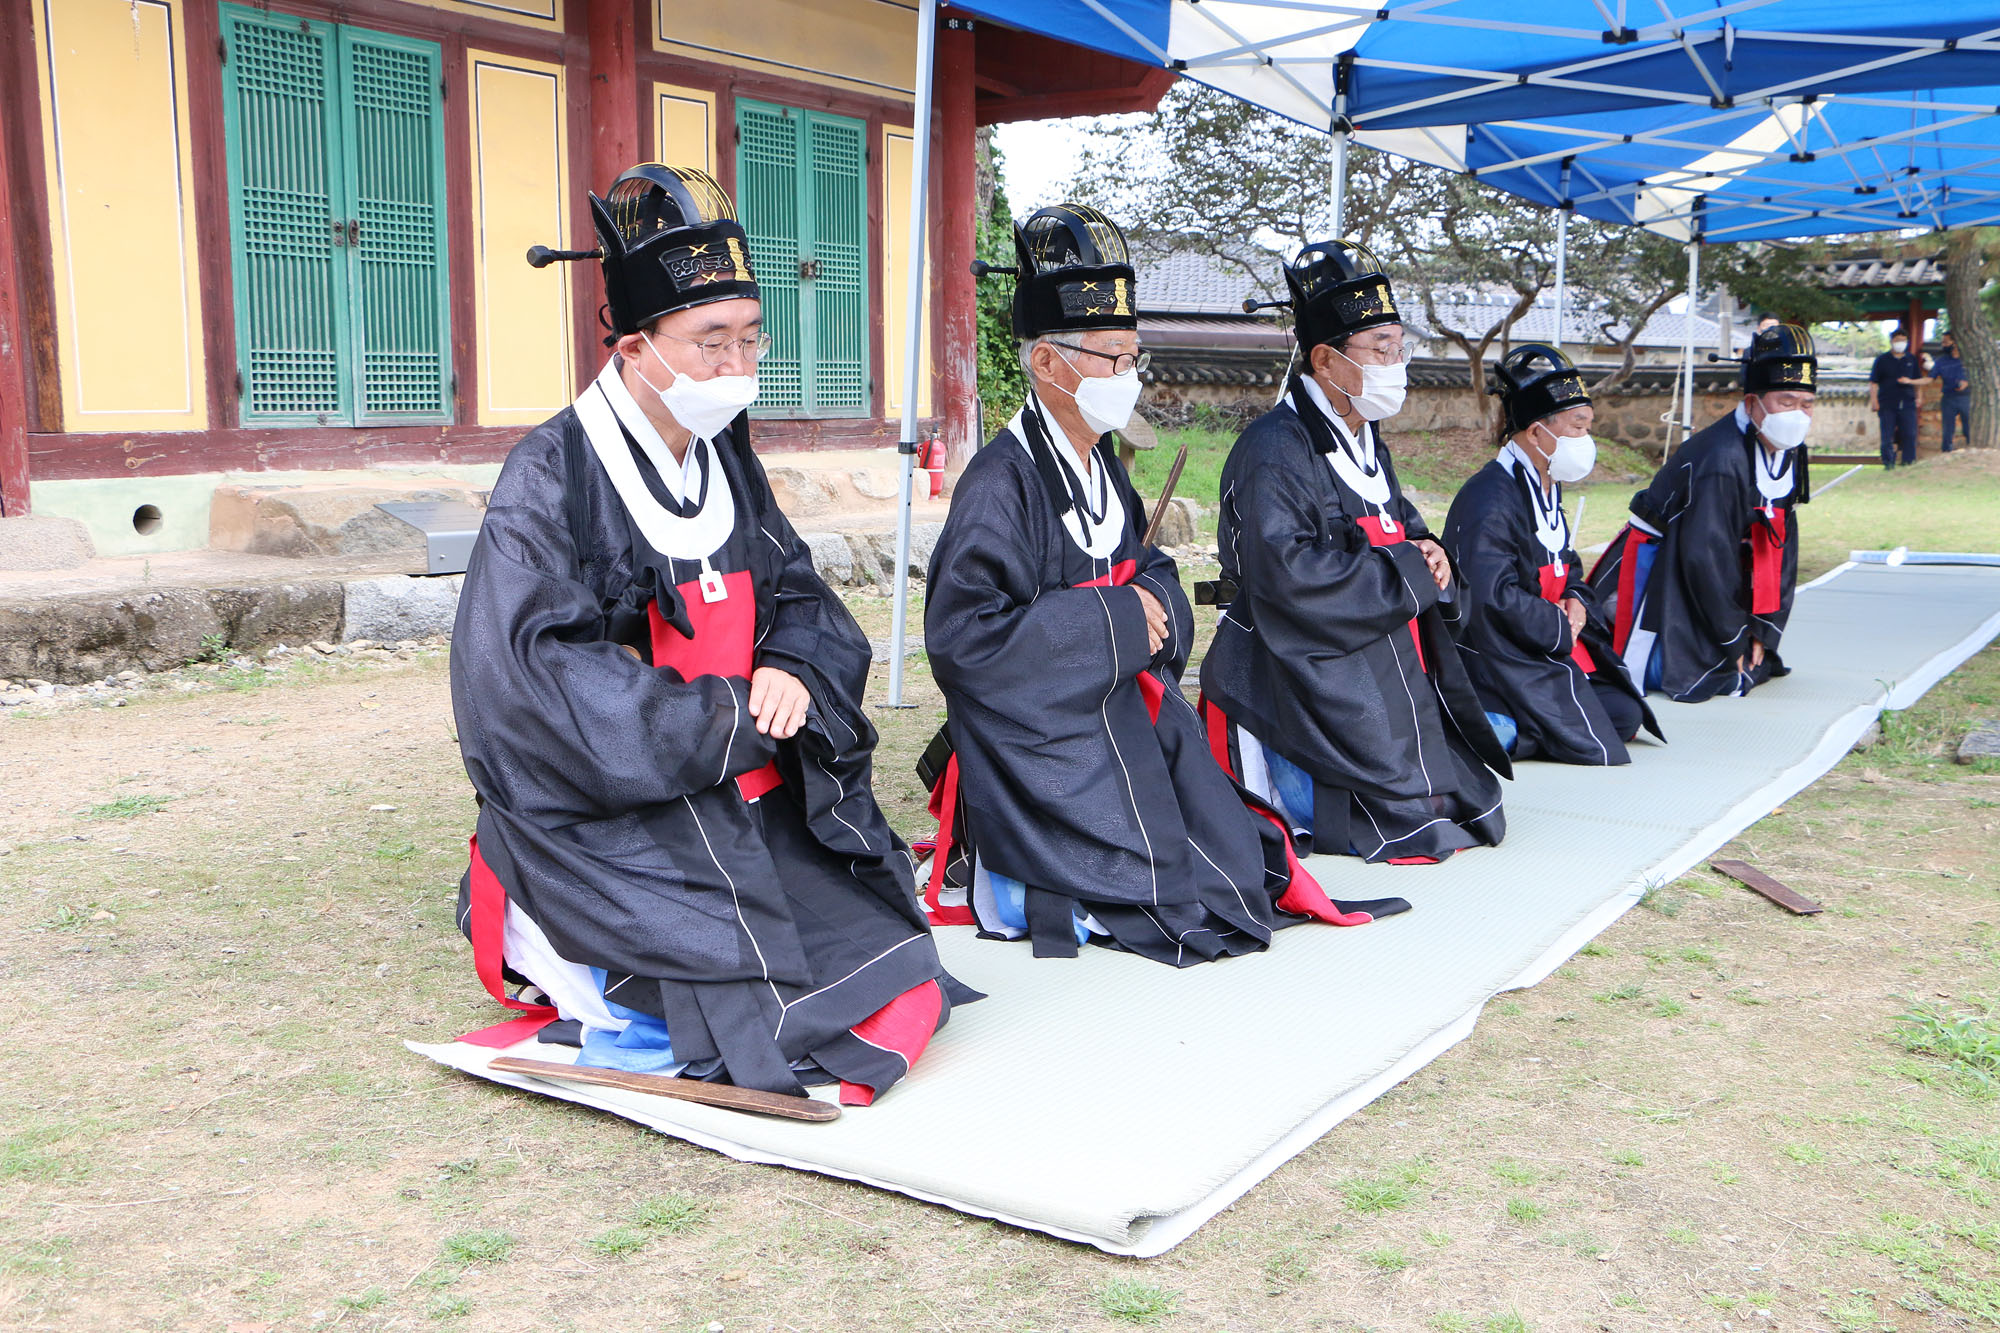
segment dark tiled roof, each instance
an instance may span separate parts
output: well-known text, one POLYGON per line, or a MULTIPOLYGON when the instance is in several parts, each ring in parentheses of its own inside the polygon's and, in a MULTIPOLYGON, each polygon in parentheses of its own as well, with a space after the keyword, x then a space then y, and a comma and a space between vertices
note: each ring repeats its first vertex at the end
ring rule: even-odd
MULTIPOLYGON (((1277 329, 1276 319, 1268 314, 1254 320, 1242 315, 1244 298, 1268 299, 1282 290, 1281 255, 1245 248, 1235 261, 1187 249, 1167 249, 1138 238, 1131 242, 1138 281, 1138 307, 1151 342, 1154 331, 1170 335, 1167 341, 1195 344, 1205 330, 1226 346, 1239 340, 1223 336, 1231 324, 1277 329)), ((1470 299, 1438 302, 1440 319, 1458 329, 1483 331, 1513 300, 1511 291, 1502 305, 1470 299)), ((1684 344, 1688 317, 1661 310, 1644 327, 1636 344, 1642 348, 1679 348, 1684 344)), ((1512 342, 1551 340, 1554 332, 1553 297, 1547 293, 1512 327, 1512 342)), ((1567 342, 1605 342, 1592 313, 1570 305, 1563 320, 1567 342)), ((1713 349, 1717 340, 1717 324, 1697 315, 1693 321, 1696 348, 1713 349)), ((1419 305, 1405 301, 1408 326, 1421 337, 1435 338, 1419 305)))
MULTIPOLYGON (((1483 333, 1511 304, 1511 296, 1507 305, 1439 301, 1437 305, 1440 320, 1454 328, 1476 334, 1483 333)), ((1634 344, 1639 347, 1679 349, 1685 344, 1690 316, 1662 310, 1647 320, 1634 344)), ((1513 325, 1509 335, 1512 343, 1554 340, 1555 318, 1552 296, 1544 296, 1513 325)), ((1605 338, 1597 314, 1572 305, 1564 310, 1563 331, 1565 342, 1603 344, 1614 340, 1605 338)), ((1714 321, 1696 315, 1691 319, 1697 352, 1715 349, 1719 330, 1714 321)), ((1433 336, 1421 307, 1409 310, 1406 326, 1423 336, 1433 336)), ((1739 342, 1748 334, 1741 327, 1736 331, 1739 342)), ((1622 326, 1613 326, 1622 335, 1622 326)))
POLYGON ((1282 285, 1280 256, 1246 249, 1240 263, 1190 250, 1170 250, 1148 247, 1143 240, 1132 242, 1139 312, 1242 317, 1242 301, 1251 295, 1264 300, 1271 284, 1282 285))
POLYGON ((1885 259, 1874 255, 1832 260, 1806 267, 1806 272, 1826 290, 1853 290, 1873 288, 1940 287, 1945 283, 1945 269, 1940 255, 1907 259, 1885 259))

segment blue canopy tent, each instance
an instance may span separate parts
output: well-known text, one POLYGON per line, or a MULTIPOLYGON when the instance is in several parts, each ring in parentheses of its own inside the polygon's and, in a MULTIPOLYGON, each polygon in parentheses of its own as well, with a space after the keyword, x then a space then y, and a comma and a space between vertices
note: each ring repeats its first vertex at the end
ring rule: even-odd
POLYGON ((1643 227, 1680 240, 1766 240, 1870 230, 1977 226, 2000 220, 2000 85, 1914 92, 1777 98, 1766 104, 1692 114, 1682 107, 1656 107, 1578 118, 1536 118, 1428 131, 1420 144, 1401 136, 1365 136, 1363 141, 1462 172, 1533 202, 1569 207, 1595 219, 1643 227))
MULTIPOLYGON (((1698 110, 1682 106, 1650 107, 1593 116, 1511 121, 1361 137, 1365 143, 1460 171, 1530 201, 1564 208, 1562 238, 1570 211, 1691 242, 1787 239, 1875 230, 1946 229, 2000 223, 2000 85, 1909 92, 1788 96, 1745 107, 1698 110)), ((1692 343, 1683 359, 1683 426, 1691 426, 1692 343)), ((1691 294, 1698 278, 1699 248, 1689 245, 1691 294)), ((1558 246, 1557 311, 1562 309, 1562 253, 1558 246)))
MULTIPOLYGON (((1722 238, 1725 211, 1733 239, 1867 229, 1840 211, 1905 225, 1971 225, 1992 183, 1981 179, 2000 149, 1978 158, 1979 120, 1994 110, 1985 94, 1938 98, 1932 135, 1967 134, 1949 199, 1927 195, 1930 215, 1911 208, 1914 175, 1863 155, 1929 143, 1908 125, 1891 126, 1879 116, 1916 115, 1908 89, 2000 85, 2000 0, 1961 0, 1926 11, 1883 0, 1695 0, 1409 0, 1381 6, 1332 0, 953 0, 953 8, 1135 61, 1158 65, 1335 136, 1329 231, 1343 231, 1346 147, 1357 132, 1373 147, 1469 172, 1523 197, 1694 240, 1722 238), (1823 152, 1797 146, 1808 129, 1827 139, 1823 152)), ((901 706, 915 424, 918 320, 910 319, 889 703, 901 706)), ((936 0, 919 0, 918 124, 928 123, 936 0)), ((923 191, 912 214, 912 302, 923 260, 923 191)), ((1698 276, 1698 245, 1690 243, 1690 293, 1698 276)), ((1692 345, 1685 373, 1691 412, 1692 345)), ((1564 261, 1558 248, 1558 320, 1564 261)))

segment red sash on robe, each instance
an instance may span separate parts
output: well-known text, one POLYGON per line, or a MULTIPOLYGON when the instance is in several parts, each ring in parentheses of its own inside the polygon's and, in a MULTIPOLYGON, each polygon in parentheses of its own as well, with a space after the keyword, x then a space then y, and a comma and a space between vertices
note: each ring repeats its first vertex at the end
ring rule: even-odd
POLYGON ((459 1036, 458 1040, 487 1048, 504 1048, 529 1037, 559 1016, 552 1006, 527 1004, 506 995, 502 973, 506 900, 505 890, 479 852, 476 834, 470 839, 469 900, 468 933, 472 947, 476 974, 489 994, 504 1007, 521 1011, 523 1016, 459 1036))
POLYGON ((976 918, 970 904, 946 905, 941 903, 940 896, 944 877, 953 847, 959 789, 958 757, 953 753, 930 795, 928 810, 938 821, 931 861, 930 873, 923 901, 927 918, 932 925, 976 924, 976 918))
MULTIPOLYGON (((1539 567, 1540 594, 1544 599, 1560 608, 1560 604, 1567 592, 1568 566, 1560 561, 1539 567)), ((1571 657, 1587 676, 1596 670, 1596 664, 1579 636, 1574 636, 1571 657)))
POLYGON ((1761 616, 1775 613, 1781 608, 1783 559, 1787 535, 1787 511, 1775 506, 1766 506, 1757 511, 1764 521, 1752 523, 1748 536, 1751 554, 1752 613, 1761 616))
MULTIPOLYGON (((1164 684, 1149 670, 1142 670, 1136 677, 1147 706, 1151 720, 1157 724, 1164 693, 1164 684)), ((1108 575, 1093 579, 1074 586, 1080 587, 1126 586, 1136 574, 1136 561, 1126 560, 1117 563, 1108 575)))
MULTIPOLYGON (((1358 520, 1358 524, 1368 536, 1371 546, 1381 547, 1397 544, 1406 540, 1403 526, 1386 517, 1368 516, 1358 520)), ((1417 620, 1413 618, 1408 624, 1420 669, 1427 672, 1417 620)))
MULTIPOLYGON (((753 669, 756 608, 754 583, 748 571, 735 571, 722 576, 727 596, 716 602, 705 601, 698 579, 677 586, 694 633, 692 639, 683 635, 662 618, 657 603, 650 607, 652 661, 656 668, 672 667, 687 681, 703 675, 749 678, 753 669)), ((782 784, 774 761, 736 778, 737 785, 745 801, 753 801, 782 784)))
POLYGON ((1635 621, 1637 593, 1638 549, 1654 539, 1636 525, 1628 524, 1625 530, 1619 574, 1617 604, 1613 627, 1613 647, 1621 655, 1625 652, 1635 621))
MULTIPOLYGON (((1251 806, 1251 810, 1270 821, 1279 831, 1283 840, 1289 875, 1288 887, 1276 904, 1279 909, 1294 915, 1300 915, 1338 926, 1355 926, 1367 924, 1375 919, 1371 913, 1361 911, 1345 912, 1327 895, 1296 855, 1290 830, 1276 813, 1260 806, 1251 806)), ((1203 722, 1212 755, 1223 771, 1240 784, 1241 780, 1230 761, 1227 716, 1204 696, 1198 700, 1197 711, 1203 722)))
MULTIPOLYGON (((900 1055, 911 1069, 937 1030, 939 1016, 943 1006, 943 995, 938 982, 931 980, 905 991, 872 1015, 850 1029, 856 1037, 869 1044, 900 1055)), ((871 1106, 876 1090, 866 1085, 841 1080, 838 1100, 845 1106, 871 1106)))

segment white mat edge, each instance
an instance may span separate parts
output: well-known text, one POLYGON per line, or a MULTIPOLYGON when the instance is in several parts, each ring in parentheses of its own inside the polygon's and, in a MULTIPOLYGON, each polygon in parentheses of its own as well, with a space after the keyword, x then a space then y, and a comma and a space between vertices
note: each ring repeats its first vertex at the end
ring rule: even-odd
MULTIPOLYGON (((1927 662, 1908 680, 1887 688, 1875 701, 1859 705, 1834 721, 1811 752, 1695 834, 1674 853, 1638 875, 1638 880, 1585 915, 1515 978, 1421 1042, 1386 1071, 1331 1102, 1258 1156, 1194 1207, 1153 1219, 1129 1245, 1089 1242, 1105 1252, 1144 1258, 1157 1257, 1181 1242, 1350 1115, 1381 1096, 1471 1034, 1487 1003, 1500 994, 1538 985, 1639 902, 1650 887, 1671 883, 1833 768, 1883 711, 1906 709, 2000 633, 2000 614, 1996 614, 1967 636, 1927 662)), ((1801 588, 1823 586, 1857 566, 1849 561, 1801 588)))
MULTIPOLYGON (((583 1105, 631 1122, 667 1137, 680 1139, 744 1163, 785 1167, 814 1174, 848 1180, 934 1204, 961 1214, 985 1217, 1012 1226, 1103 1249, 1108 1248, 1104 1239, 1049 1223, 1030 1220, 858 1172, 845 1171, 820 1163, 750 1148, 735 1141, 678 1123, 669 1130, 635 1117, 631 1110, 593 1096, 586 1087, 532 1077, 494 1072, 483 1062, 458 1057, 463 1044, 457 1041, 429 1044, 406 1040, 402 1043, 408 1050, 461 1072, 536 1094, 583 1105)), ((1127 1254, 1135 1251, 1119 1249, 1108 1252, 1127 1254)), ((502 1053, 494 1049, 488 1059, 502 1053)))

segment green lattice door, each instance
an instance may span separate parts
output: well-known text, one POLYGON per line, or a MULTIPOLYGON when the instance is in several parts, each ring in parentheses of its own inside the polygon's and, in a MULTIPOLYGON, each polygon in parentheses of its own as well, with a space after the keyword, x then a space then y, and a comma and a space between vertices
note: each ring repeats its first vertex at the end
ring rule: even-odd
POLYGON ((738 197, 774 347, 760 368, 759 415, 819 417, 867 415, 871 401, 865 124, 858 120, 739 99, 738 197))
POLYGON ((222 7, 224 96, 242 421, 246 424, 380 424, 448 421, 450 417, 449 333, 439 46, 428 43, 256 10, 222 7))

